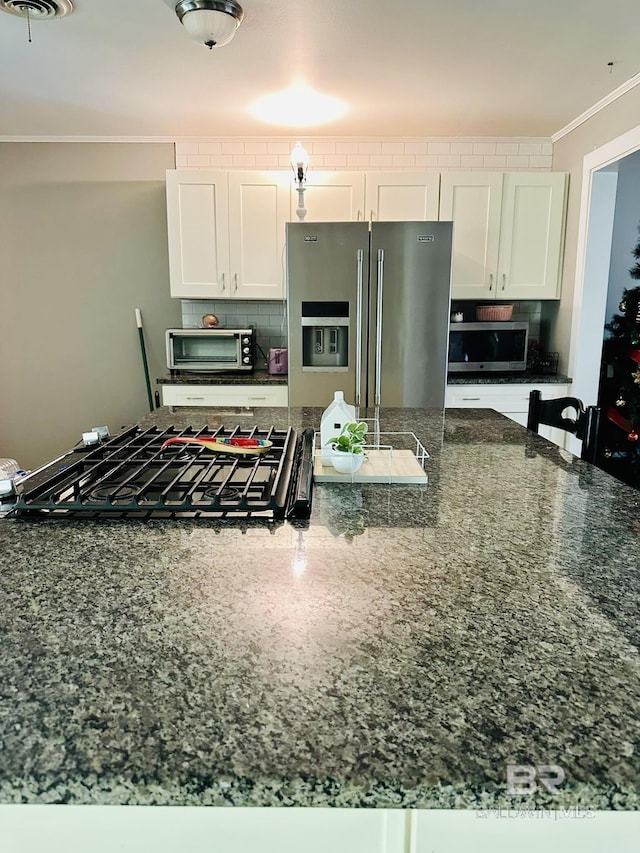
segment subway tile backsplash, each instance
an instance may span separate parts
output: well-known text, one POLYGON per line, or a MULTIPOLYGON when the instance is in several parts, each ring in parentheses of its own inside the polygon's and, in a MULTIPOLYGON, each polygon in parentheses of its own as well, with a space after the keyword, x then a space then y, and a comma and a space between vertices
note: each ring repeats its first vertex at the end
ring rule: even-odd
POLYGON ((547 171, 552 170, 552 143, 549 137, 449 138, 356 138, 348 140, 336 137, 292 137, 287 140, 269 137, 259 138, 225 138, 175 143, 175 160, 177 169, 189 168, 290 170, 289 156, 293 146, 299 138, 311 157, 310 168, 318 170, 396 170, 437 169, 442 171, 459 169, 486 170, 547 171))
MULTIPOLYGON (((218 317, 221 327, 232 328, 255 328, 258 347, 262 349, 266 357, 269 347, 281 347, 287 345, 287 327, 286 306, 284 301, 248 300, 181 300, 183 328, 201 328, 202 316, 207 313, 213 313, 218 317)), ((258 365, 262 364, 262 358, 258 350, 258 365)))
MULTIPOLYGON (((267 354, 269 348, 287 346, 287 324, 286 305, 284 301, 218 300, 181 300, 183 328, 200 328, 203 314, 214 313, 219 319, 221 327, 234 328, 248 327, 256 330, 257 345, 267 354)), ((512 320, 517 321, 529 321, 529 339, 539 342, 543 349, 547 346, 545 328, 542 318, 542 302, 533 300, 509 303, 514 305, 512 320)), ((452 313, 459 310, 463 313, 465 321, 475 321, 476 302, 470 301, 462 301, 453 299, 452 304, 452 313)))

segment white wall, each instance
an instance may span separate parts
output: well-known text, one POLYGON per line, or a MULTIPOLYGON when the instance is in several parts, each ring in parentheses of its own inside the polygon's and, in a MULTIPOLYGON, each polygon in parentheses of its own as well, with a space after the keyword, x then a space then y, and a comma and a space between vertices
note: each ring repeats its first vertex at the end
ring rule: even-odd
POLYGON ((33 468, 69 449, 90 426, 106 424, 113 430, 137 421, 149 410, 134 312, 135 306, 142 309, 152 382, 166 372, 163 329, 180 324, 180 302, 169 297, 165 186, 165 171, 175 163, 172 144, 89 143, 1 143, 0 152, 0 457, 15 457, 23 467, 33 468))
MULTIPOLYGON (((598 112, 553 144, 553 170, 570 172, 570 177, 565 250, 561 299, 550 347, 563 355, 560 367, 562 372, 573 372, 574 364, 570 363, 569 356, 574 320, 574 293, 576 281, 576 271, 582 267, 583 257, 578 261, 578 239, 582 198, 584 157, 640 124, 640 86, 636 86, 598 112)), ((578 303, 582 294, 578 293, 578 303)))

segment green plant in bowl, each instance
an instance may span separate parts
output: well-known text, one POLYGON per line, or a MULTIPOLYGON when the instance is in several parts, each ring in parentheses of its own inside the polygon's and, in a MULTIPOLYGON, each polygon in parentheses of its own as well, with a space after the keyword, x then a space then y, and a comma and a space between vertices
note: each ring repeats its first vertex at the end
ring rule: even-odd
POLYGON ((328 443, 331 447, 333 452, 331 460, 334 468, 342 473, 355 473, 360 467, 366 456, 364 452, 364 446, 368 429, 367 424, 363 422, 350 422, 344 426, 339 436, 331 439, 328 443))
POLYGON ((330 440, 329 445, 330 443, 335 451, 346 453, 360 454, 364 453, 363 447, 368 429, 367 423, 361 422, 350 422, 344 426, 339 436, 330 440))

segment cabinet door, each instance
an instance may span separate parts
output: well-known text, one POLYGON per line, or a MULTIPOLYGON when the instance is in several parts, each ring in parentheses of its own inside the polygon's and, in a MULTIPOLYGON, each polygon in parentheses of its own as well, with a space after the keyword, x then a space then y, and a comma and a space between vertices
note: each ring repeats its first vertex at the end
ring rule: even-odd
MULTIPOLYGON (((322 172, 309 171, 307 178, 304 201, 307 212, 304 218, 304 222, 326 222, 355 221, 364 220, 365 173, 359 172, 322 172)), ((295 210, 298 204, 298 194, 291 180, 291 219, 296 222, 295 210)))
POLYGON ((229 217, 230 271, 231 279, 228 294, 231 298, 266 299, 280 299, 284 297, 284 265, 285 227, 289 214, 291 175, 285 172, 255 172, 229 172, 229 217))
POLYGON ((497 298, 532 299, 553 299, 559 297, 565 213, 567 178, 565 173, 523 173, 506 173, 504 179, 497 298))
POLYGON ((441 178, 439 220, 454 220, 452 267, 452 297, 463 299, 483 299, 494 298, 498 263, 502 186, 502 173, 442 173, 441 178))
POLYGON ((186 298, 209 298, 229 295, 229 241, 227 173, 207 170, 169 170, 167 174, 167 221, 171 296, 186 298))
POLYGON ((381 172, 379 173, 367 173, 365 181, 365 211, 370 221, 417 221, 438 219, 440 177, 438 173, 421 172, 417 173, 381 172))

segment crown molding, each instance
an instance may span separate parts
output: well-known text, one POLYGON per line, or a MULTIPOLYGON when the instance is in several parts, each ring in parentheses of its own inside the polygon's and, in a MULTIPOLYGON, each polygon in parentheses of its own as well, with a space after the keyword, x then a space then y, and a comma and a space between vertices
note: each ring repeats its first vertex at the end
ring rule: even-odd
POLYGON ((143 142, 176 144, 176 136, 157 137, 147 136, 59 136, 15 135, 12 136, 0 136, 0 142, 21 143, 27 142, 32 143, 48 142, 71 143, 139 143, 143 142))
POLYGON ((640 73, 638 73, 603 98, 564 127, 551 136, 551 140, 554 144, 559 140, 571 132, 619 98, 640 84, 640 73))

